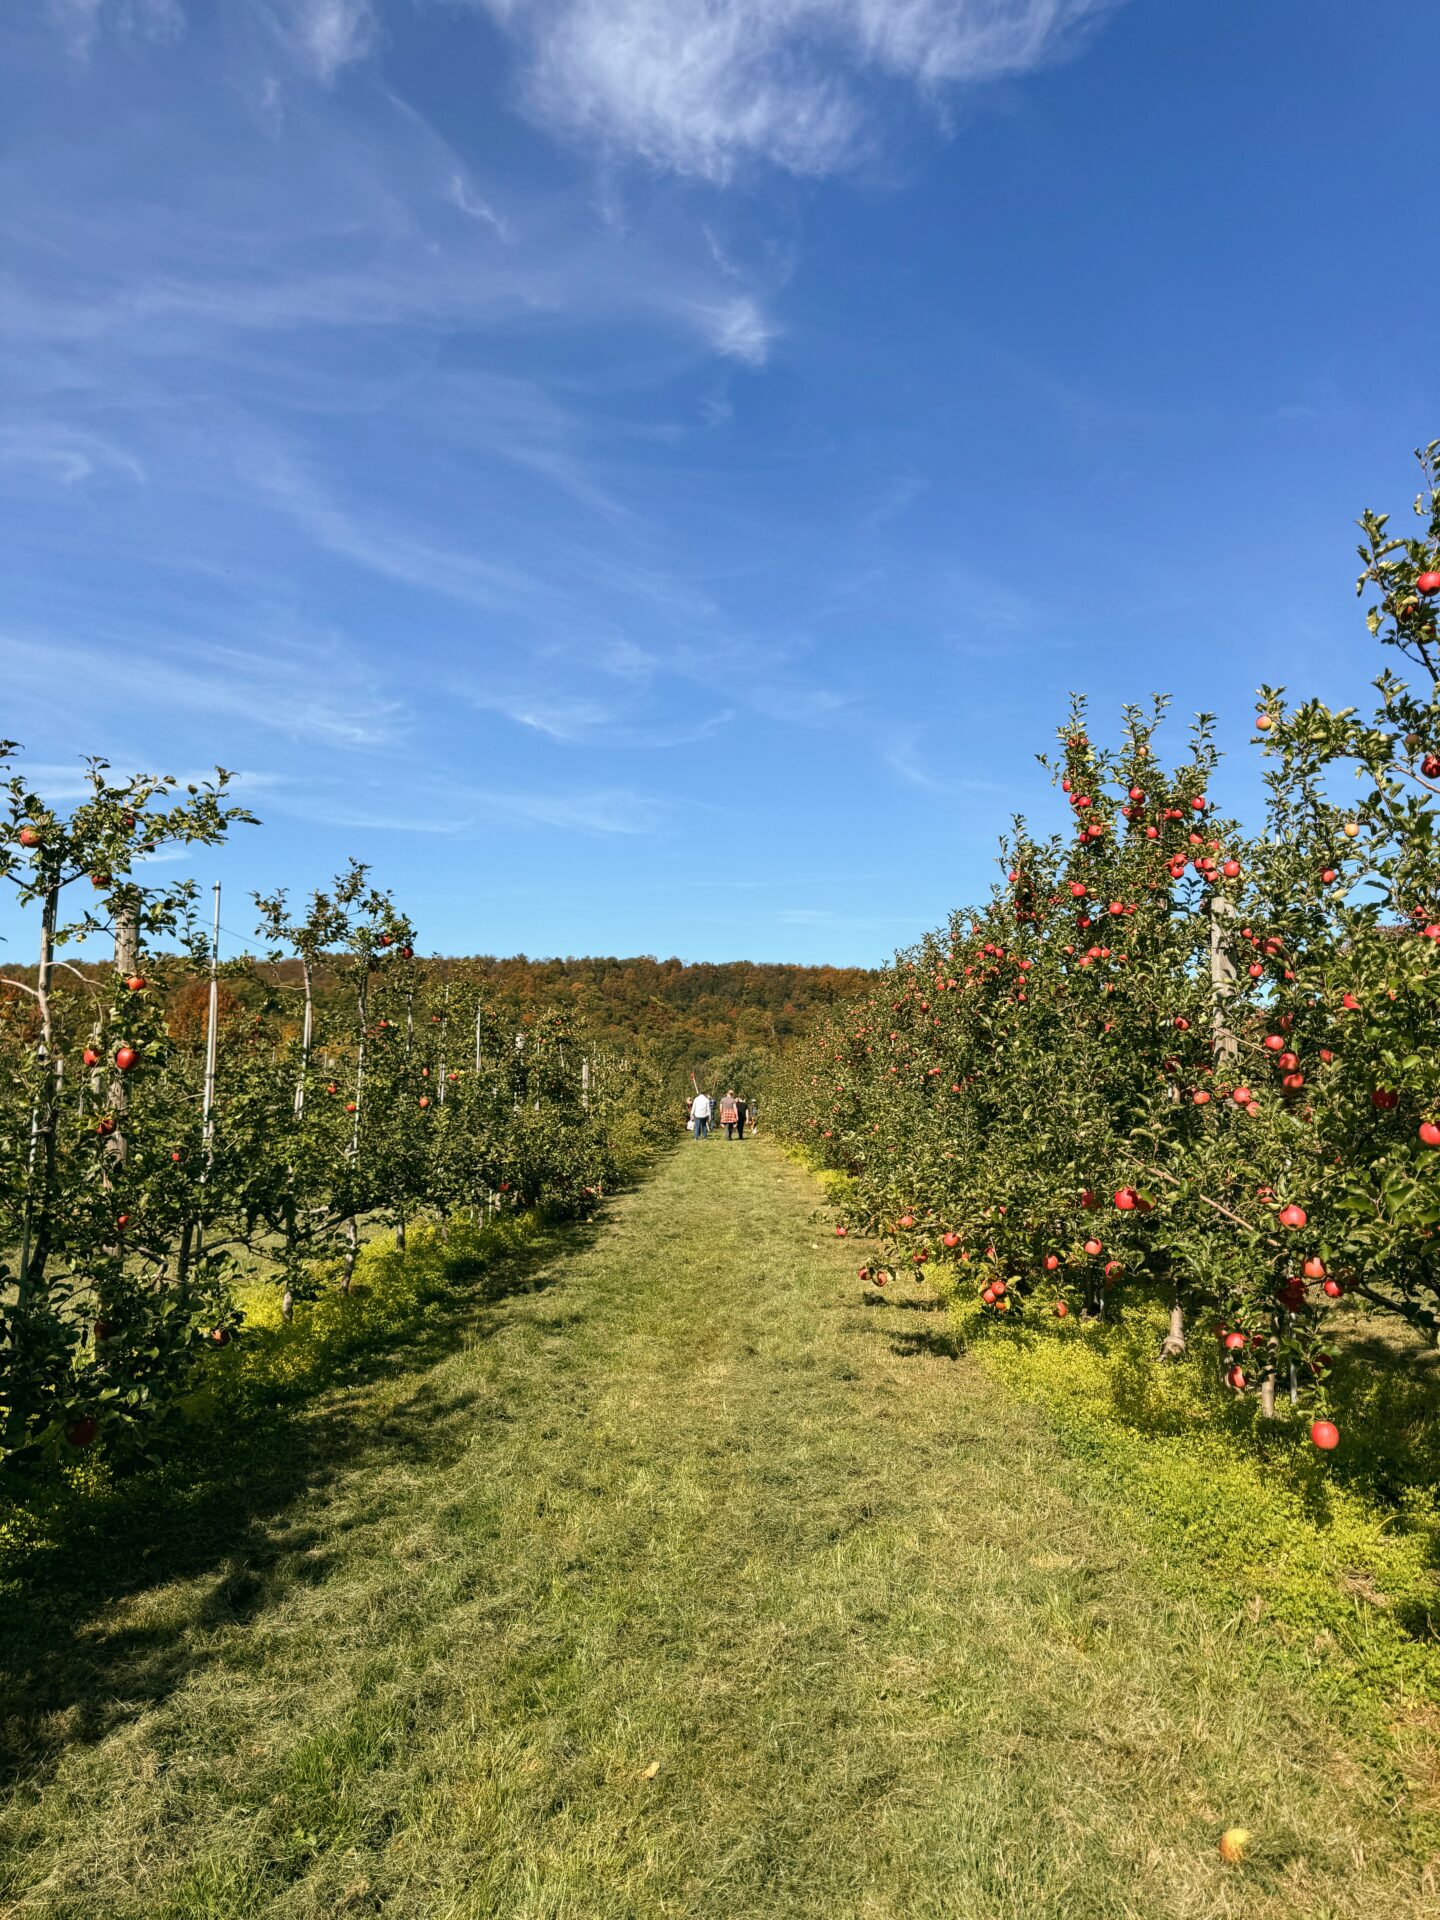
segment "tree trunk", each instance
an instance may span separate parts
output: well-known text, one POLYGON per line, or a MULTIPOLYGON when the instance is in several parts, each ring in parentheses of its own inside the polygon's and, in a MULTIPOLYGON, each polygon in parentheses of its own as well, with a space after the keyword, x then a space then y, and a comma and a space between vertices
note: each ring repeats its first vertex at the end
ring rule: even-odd
MULTIPOLYGON (((358 1033, 355 1094, 355 1111, 350 1142, 347 1147, 347 1157, 353 1166, 358 1164, 366 1050, 366 1027, 368 1015, 368 973, 362 970, 357 988, 358 1033)), ((348 1295, 351 1290, 358 1251, 358 1225, 353 1214, 347 1222, 344 1264, 340 1292, 348 1295)))
MULTIPOLYGON (((114 928, 114 965, 116 973, 122 980, 137 974, 139 965, 139 908, 131 903, 116 908, 114 928)), ((128 1101, 123 1076, 118 1073, 111 1076, 108 1092, 108 1103, 117 1121, 116 1130, 107 1140, 107 1153, 113 1168, 118 1169, 124 1166, 127 1150, 124 1122, 128 1109, 128 1101)))
POLYGON ((1212 895, 1210 903, 1210 976, 1212 992, 1212 1044, 1216 1058, 1235 1059, 1240 1043, 1228 1023, 1228 1002, 1235 989, 1236 968, 1225 944, 1223 922, 1233 917, 1234 908, 1219 895, 1212 895))
POLYGON ((1171 1307, 1168 1331, 1162 1340, 1158 1356, 1161 1362, 1179 1358, 1185 1354, 1187 1347, 1185 1330, 1184 1311, 1177 1292, 1171 1307))
POLYGON ((1276 1416, 1277 1356, 1278 1341, 1277 1332, 1273 1331, 1266 1349, 1258 1386, 1259 1410, 1261 1419, 1273 1421, 1276 1416))
POLYGON ((177 1295, 183 1300, 187 1289, 192 1260, 192 1248, 194 1257, 198 1258, 203 1249, 198 1224, 188 1218, 182 1225, 177 1255, 176 1284, 177 1295))
POLYGON ((301 957, 304 998, 304 1005, 300 1060, 294 1102, 294 1112, 297 1119, 303 1117, 308 1069, 313 1041, 314 1006, 313 999, 313 969, 310 956, 302 951, 301 957))

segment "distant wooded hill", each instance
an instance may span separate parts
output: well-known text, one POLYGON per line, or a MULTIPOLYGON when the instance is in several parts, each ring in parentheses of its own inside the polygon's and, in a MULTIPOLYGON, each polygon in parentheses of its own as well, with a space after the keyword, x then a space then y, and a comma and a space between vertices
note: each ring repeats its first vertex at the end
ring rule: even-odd
POLYGON ((865 969, 742 962, 688 964, 652 956, 537 959, 522 956, 439 958, 429 963, 440 973, 484 985, 495 1000, 520 1013, 543 1005, 567 1004, 595 1037, 616 1042, 642 1038, 656 1062, 666 1073, 687 1072, 728 1056, 763 1053, 782 1046, 804 1029, 812 1012, 861 993, 872 976, 865 969))
MULTIPOLYGON (((861 968, 773 964, 744 961, 690 964, 651 956, 538 959, 523 956, 424 957, 425 970, 482 991, 500 1014, 520 1015, 565 1006, 595 1039, 619 1046, 638 1040, 663 1074, 678 1081, 708 1067, 716 1076, 753 1078, 759 1058, 780 1049, 804 1030, 813 1013, 861 994, 874 976, 861 968)), ((231 960, 226 964, 227 1001, 249 997, 242 983, 245 976, 296 987, 301 975, 298 961, 231 960)), ((202 1019, 205 988, 198 977, 173 994, 177 1014, 202 1019)), ((337 991, 338 981, 323 967, 317 974, 317 995, 323 1003, 337 991)), ((109 972, 105 962, 81 961, 74 971, 94 979, 109 972)), ((34 969, 16 968, 18 978, 29 978, 34 969)))
POLYGON ((872 975, 864 969, 746 962, 688 964, 651 957, 532 960, 522 956, 509 959, 480 958, 452 964, 489 981, 497 996, 517 1003, 568 1001, 591 1030, 610 1039, 644 1036, 662 1068, 688 1070, 729 1055, 758 1053, 781 1047, 804 1029, 812 1013, 863 991, 872 975))

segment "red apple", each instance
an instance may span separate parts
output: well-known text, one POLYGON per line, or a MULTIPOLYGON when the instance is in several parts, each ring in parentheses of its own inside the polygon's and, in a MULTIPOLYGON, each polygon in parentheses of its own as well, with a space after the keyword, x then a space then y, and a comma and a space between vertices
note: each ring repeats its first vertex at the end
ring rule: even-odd
POLYGON ((1430 1148, 1440 1146, 1440 1125, 1433 1121, 1427 1120, 1420 1124, 1418 1131, 1421 1142, 1430 1148))
POLYGON ((1136 1210, 1138 1196, 1132 1187, 1123 1187, 1114 1194, 1114 1204, 1117 1209, 1123 1211, 1136 1210))
POLYGON ((1053 1310, 1055 1316, 1059 1318, 1067 1317, 1069 1309, 1065 1301, 1061 1300, 1055 1303, 1053 1310))
POLYGON ((99 1064, 100 1056, 98 1051, 87 1046, 82 1053, 82 1060, 85 1067, 92 1068, 99 1064))
POLYGON ((65 1439, 72 1448, 81 1449, 89 1446, 95 1438, 98 1430, 98 1421, 94 1415, 85 1415, 65 1427, 65 1439))
POLYGON ((1309 1280, 1323 1279, 1326 1274, 1325 1266, 1322 1258, 1317 1255, 1307 1257, 1302 1266, 1302 1272, 1305 1278, 1309 1280))
POLYGON ((1428 596, 1440 592, 1440 571, 1431 570, 1421 573, 1416 580, 1416 588, 1420 593, 1428 596))
POLYGON ((428 1109, 431 1103, 429 1095, 420 1095, 418 1103, 420 1110, 428 1109))
POLYGON ((1103 1250, 1102 1242, 1092 1237, 1084 1242, 1084 1251, 1091 1257, 1098 1257, 1103 1250))
POLYGON ((123 1073, 130 1071, 138 1063, 139 1055, 136 1049, 127 1045, 119 1048, 114 1057, 114 1063, 117 1069, 123 1073))
POLYGON ((1294 1230, 1303 1229, 1307 1223, 1307 1215, 1303 1209, 1292 1203, 1281 1209, 1277 1216, 1278 1223, 1287 1228, 1294 1230))
POLYGON ((834 1230, 836 1237, 846 1237, 848 1233, 848 1229, 844 1224, 836 1226, 834 1230))
POLYGON ((942 1235, 942 1243, 947 1250, 953 1250, 960 1243, 960 1236, 951 1230, 942 1235))
POLYGON ((1340 1434, 1335 1425, 1327 1420, 1316 1420, 1310 1427, 1310 1439, 1315 1447, 1323 1451, 1332 1451, 1339 1445, 1340 1434))

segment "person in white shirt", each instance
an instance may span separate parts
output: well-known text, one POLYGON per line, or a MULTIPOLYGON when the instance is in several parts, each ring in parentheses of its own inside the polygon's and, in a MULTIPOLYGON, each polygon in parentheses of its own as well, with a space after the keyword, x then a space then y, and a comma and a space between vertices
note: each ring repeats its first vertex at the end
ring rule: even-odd
POLYGON ((694 1137, 697 1141, 708 1137, 711 1113, 711 1104, 709 1096, 702 1092, 696 1092, 691 1104, 691 1115, 694 1137))

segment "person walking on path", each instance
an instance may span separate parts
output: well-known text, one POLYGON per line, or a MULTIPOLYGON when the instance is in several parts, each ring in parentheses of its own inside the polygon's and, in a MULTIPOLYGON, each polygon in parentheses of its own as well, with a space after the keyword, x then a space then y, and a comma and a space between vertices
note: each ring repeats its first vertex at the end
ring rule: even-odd
POLYGON ((747 1102, 743 1099, 736 1098, 736 1138, 743 1141, 748 1114, 747 1102))
POLYGON ((722 1099, 719 1112, 720 1121, 724 1125, 727 1141, 734 1139, 736 1126, 738 1122, 738 1109, 733 1089, 726 1092, 722 1099))
POLYGON ((711 1103, 708 1095, 697 1091, 691 1103, 691 1118, 693 1122, 694 1137, 697 1141, 707 1138, 709 1133, 711 1113, 711 1103))

